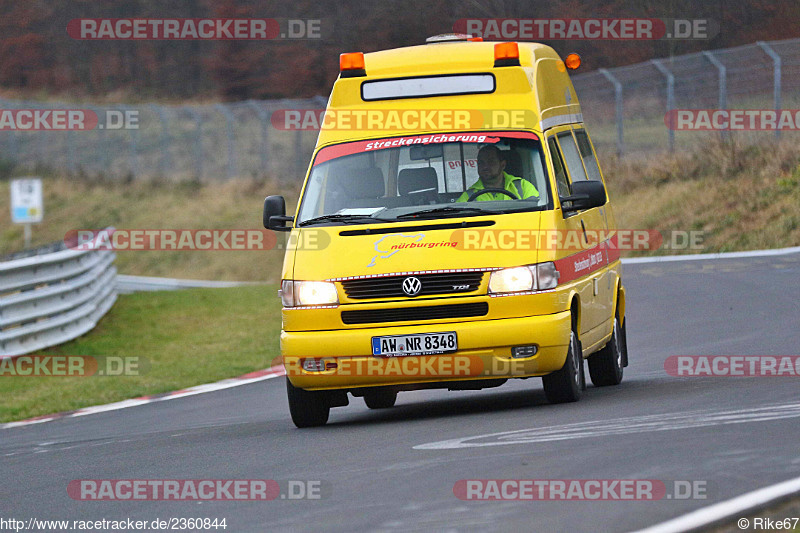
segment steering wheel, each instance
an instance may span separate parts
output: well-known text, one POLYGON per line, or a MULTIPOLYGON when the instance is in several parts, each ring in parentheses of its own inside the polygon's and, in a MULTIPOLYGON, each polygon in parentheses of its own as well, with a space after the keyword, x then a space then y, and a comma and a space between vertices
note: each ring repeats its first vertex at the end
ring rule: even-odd
POLYGON ((503 188, 484 188, 484 189, 476 191, 469 196, 467 202, 473 201, 480 196, 486 193, 503 193, 515 200, 519 199, 516 195, 503 188))

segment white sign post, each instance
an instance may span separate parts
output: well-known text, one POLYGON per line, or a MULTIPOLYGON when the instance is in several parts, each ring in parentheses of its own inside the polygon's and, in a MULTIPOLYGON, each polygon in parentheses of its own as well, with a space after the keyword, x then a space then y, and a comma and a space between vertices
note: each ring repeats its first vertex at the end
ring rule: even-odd
POLYGON ((11 181, 10 193, 11 197, 11 215, 13 223, 24 224, 25 249, 29 248, 31 239, 31 224, 43 221, 43 206, 42 183, 41 178, 19 178, 11 181))

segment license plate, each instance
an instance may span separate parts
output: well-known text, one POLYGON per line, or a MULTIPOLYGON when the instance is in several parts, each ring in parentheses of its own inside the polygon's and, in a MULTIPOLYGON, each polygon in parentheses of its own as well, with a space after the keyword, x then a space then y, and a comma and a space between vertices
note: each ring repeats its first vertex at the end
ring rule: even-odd
POLYGON ((415 355, 429 355, 453 352, 457 351, 457 338, 455 332, 443 332, 439 333, 430 333, 372 337, 373 356, 388 357, 397 357, 415 355))

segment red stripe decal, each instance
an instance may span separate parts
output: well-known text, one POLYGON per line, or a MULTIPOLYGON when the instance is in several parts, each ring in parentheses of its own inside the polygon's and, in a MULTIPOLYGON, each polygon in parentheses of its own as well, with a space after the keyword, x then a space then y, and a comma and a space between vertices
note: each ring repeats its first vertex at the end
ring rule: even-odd
POLYGON ((566 283, 590 274, 606 265, 606 259, 604 251, 605 243, 602 243, 591 248, 554 261, 556 267, 560 274, 559 280, 559 284, 566 283))
POLYGON ((435 133, 420 135, 383 138, 337 144, 323 148, 318 153, 314 161, 314 166, 342 156, 372 151, 385 148, 398 147, 420 144, 430 144, 450 142, 465 142, 494 143, 499 142, 499 137, 522 138, 538 140, 538 136, 529 132, 511 131, 487 132, 435 133))

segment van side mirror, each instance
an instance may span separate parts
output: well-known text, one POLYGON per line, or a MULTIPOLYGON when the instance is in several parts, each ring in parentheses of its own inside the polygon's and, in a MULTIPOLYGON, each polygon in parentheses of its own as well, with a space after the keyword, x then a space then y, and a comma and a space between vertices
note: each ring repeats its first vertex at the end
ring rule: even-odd
POLYGON ((588 180, 590 181, 577 181, 572 184, 572 195, 567 197, 561 198, 562 208, 563 212, 571 212, 603 206, 606 202, 606 192, 602 181, 588 180), (571 202, 571 206, 564 206, 564 202, 571 202))
POLYGON ((279 195, 273 195, 265 197, 263 212, 263 226, 267 229, 278 231, 291 231, 291 227, 287 227, 284 223, 293 221, 295 217, 285 216, 285 201, 283 197, 279 195))

